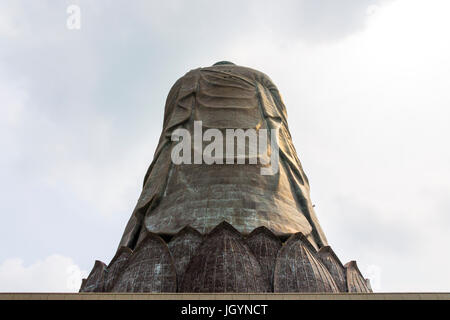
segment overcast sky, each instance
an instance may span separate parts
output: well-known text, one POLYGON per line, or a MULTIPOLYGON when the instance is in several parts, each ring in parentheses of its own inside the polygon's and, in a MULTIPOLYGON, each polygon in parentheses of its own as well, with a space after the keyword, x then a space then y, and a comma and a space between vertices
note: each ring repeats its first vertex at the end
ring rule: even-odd
POLYGON ((143 177, 151 161, 161 131, 165 99, 172 84, 189 70, 225 60, 257 69, 269 75, 280 90, 287 107, 289 125, 295 146, 311 185, 311 194, 320 222, 331 245, 343 263, 355 260, 376 291, 450 291, 450 231, 450 153, 449 148, 450 126, 450 37, 450 1, 401 0, 203 1, 35 1, 1 0, 0 10, 0 291, 77 291, 81 277, 86 276, 97 259, 108 263, 112 257, 140 193, 143 177), (80 5, 81 30, 68 30, 66 8, 72 4, 80 5))

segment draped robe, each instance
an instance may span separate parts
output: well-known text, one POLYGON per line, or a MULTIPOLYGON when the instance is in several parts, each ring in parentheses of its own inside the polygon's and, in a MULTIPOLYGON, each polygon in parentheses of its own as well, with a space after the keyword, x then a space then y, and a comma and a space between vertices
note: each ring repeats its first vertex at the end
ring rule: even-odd
POLYGON ((166 100, 163 129, 153 160, 145 176, 143 190, 122 237, 120 246, 126 246, 132 249, 141 241, 147 230, 162 235, 174 235, 185 226, 189 225, 204 234, 208 232, 222 221, 227 221, 243 234, 248 234, 257 227, 265 226, 278 236, 285 237, 301 231, 317 249, 328 244, 312 206, 308 180, 303 170, 294 147, 288 127, 286 109, 278 90, 267 75, 255 70, 232 64, 223 64, 192 70, 177 81, 171 89, 166 100), (261 164, 254 165, 248 164, 187 164, 175 165, 171 160, 171 150, 177 142, 171 141, 171 133, 178 128, 184 128, 193 133, 193 124, 197 119, 202 121, 204 129, 213 128, 269 129, 278 127, 279 159, 279 171, 273 175, 260 175, 261 164))

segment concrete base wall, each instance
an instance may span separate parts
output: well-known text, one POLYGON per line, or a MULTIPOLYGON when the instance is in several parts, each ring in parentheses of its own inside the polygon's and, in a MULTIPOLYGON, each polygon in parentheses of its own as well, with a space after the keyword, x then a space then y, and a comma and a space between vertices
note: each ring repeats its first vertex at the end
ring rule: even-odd
POLYGON ((160 293, 0 293, 0 300, 450 300, 450 293, 360 293, 316 294, 301 294, 281 293, 277 294, 271 293, 267 294, 227 293, 210 294, 160 293))

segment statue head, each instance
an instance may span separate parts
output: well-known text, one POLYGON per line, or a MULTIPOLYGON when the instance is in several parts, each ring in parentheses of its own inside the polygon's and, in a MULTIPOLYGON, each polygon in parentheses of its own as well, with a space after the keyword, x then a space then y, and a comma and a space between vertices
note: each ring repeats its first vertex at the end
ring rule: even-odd
POLYGON ((224 65, 235 65, 235 64, 229 61, 220 61, 215 63, 214 62, 213 66, 224 65))

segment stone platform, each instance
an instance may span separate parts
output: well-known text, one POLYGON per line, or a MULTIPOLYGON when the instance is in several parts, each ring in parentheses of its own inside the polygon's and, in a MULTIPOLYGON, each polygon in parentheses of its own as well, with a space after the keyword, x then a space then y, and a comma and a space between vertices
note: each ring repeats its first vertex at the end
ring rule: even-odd
POLYGON ((311 294, 289 293, 244 294, 232 293, 228 294, 226 293, 208 294, 196 293, 198 294, 176 293, 0 293, 0 300, 450 300, 450 293, 341 293, 325 294, 317 293, 311 294))

